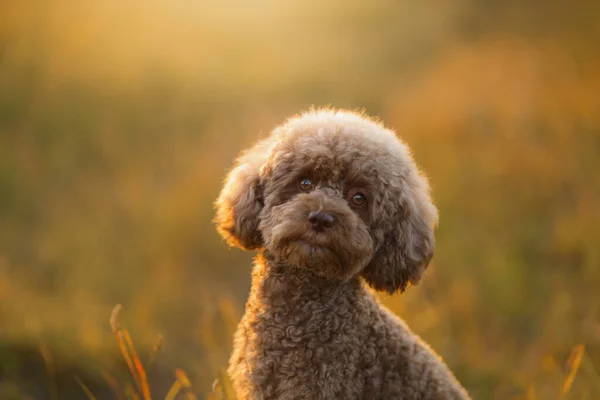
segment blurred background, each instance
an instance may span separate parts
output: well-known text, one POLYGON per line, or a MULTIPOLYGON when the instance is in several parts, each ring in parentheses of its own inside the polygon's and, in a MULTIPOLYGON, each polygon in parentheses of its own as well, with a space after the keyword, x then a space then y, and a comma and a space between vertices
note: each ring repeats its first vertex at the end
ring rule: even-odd
POLYGON ((378 117, 405 139, 431 180, 440 215, 436 255, 421 285, 383 300, 439 352, 476 399, 600 399, 600 44, 600 2, 465 0, 448 1, 260 0, 100 0, 0 1, 0 399, 85 399, 76 377, 100 398, 113 398, 109 380, 125 381, 128 373, 107 319, 116 303, 124 305, 121 317, 145 363, 159 334, 165 339, 148 376, 156 398, 163 398, 173 382, 175 367, 185 370, 199 399, 226 368, 233 333, 248 292, 252 254, 226 248, 214 229, 212 204, 235 155, 289 116, 317 104, 361 110, 378 117))

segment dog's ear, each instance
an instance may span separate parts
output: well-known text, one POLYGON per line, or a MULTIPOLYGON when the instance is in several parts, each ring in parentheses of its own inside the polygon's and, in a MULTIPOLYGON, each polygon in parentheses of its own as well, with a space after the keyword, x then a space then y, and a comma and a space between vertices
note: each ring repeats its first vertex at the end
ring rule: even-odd
POLYGON ((408 284, 416 284, 420 279, 434 253, 435 244, 434 229, 438 219, 437 209, 431 201, 427 179, 415 168, 397 187, 400 191, 400 196, 390 197, 390 191, 384 198, 380 211, 382 217, 375 231, 379 245, 372 260, 363 270, 362 275, 370 286, 377 290, 392 294, 398 290, 404 291, 408 284))
POLYGON ((239 156, 233 168, 226 177, 223 188, 215 203, 216 215, 214 221, 218 231, 229 244, 247 250, 257 249, 263 246, 263 238, 258 228, 259 224, 259 215, 263 207, 263 193, 260 174, 263 167, 266 163, 269 153, 270 141, 264 140, 239 156))

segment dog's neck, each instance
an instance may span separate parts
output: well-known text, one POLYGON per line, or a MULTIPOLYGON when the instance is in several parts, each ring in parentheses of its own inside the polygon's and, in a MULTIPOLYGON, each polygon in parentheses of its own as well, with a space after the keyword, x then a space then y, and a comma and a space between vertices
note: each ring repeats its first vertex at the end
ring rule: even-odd
POLYGON ((337 299, 355 299, 364 289, 358 276, 349 279, 344 281, 337 279, 326 278, 318 275, 311 271, 309 267, 299 268, 277 260, 266 252, 260 254, 256 257, 252 275, 252 288, 251 299, 266 305, 281 307, 289 306, 293 307, 299 304, 314 301, 324 304, 330 304, 333 308, 337 299))

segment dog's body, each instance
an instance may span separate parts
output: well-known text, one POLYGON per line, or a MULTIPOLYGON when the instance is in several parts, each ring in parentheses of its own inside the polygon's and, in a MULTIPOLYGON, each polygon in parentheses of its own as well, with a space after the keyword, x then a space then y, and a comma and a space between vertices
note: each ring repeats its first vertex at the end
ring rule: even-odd
POLYGON ((399 319, 379 304, 365 286, 363 279, 373 288, 393 293, 419 280, 433 253, 433 226, 437 221, 437 212, 430 199, 427 181, 418 171, 407 149, 392 132, 362 115, 324 110, 304 114, 275 129, 271 136, 240 157, 216 203, 218 229, 231 244, 260 251, 253 270, 252 287, 245 314, 236 332, 229 372, 239 399, 469 399, 467 394, 440 358, 399 319))
POLYGON ((402 321, 380 305, 357 277, 343 283, 321 279, 288 266, 272 263, 265 257, 258 257, 254 266, 252 288, 245 314, 236 333, 230 371, 238 397, 245 399, 462 399, 466 396, 450 372, 441 361, 402 321))

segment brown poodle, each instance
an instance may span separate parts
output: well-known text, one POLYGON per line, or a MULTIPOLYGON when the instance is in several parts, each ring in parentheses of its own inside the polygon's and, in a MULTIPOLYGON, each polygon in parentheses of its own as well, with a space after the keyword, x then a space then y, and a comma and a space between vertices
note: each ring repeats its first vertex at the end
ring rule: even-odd
POLYGON ((216 222, 219 233, 231 244, 249 250, 259 250, 252 273, 252 287, 244 315, 236 331, 229 370, 238 397, 244 399, 469 399, 468 395, 441 359, 397 317, 378 303, 363 281, 375 289, 392 294, 418 282, 433 254, 435 242, 433 232, 438 216, 430 197, 428 183, 415 164, 406 145, 391 131, 372 119, 352 112, 322 109, 308 112, 290 119, 273 131, 271 135, 241 155, 228 176, 216 204, 216 222))

